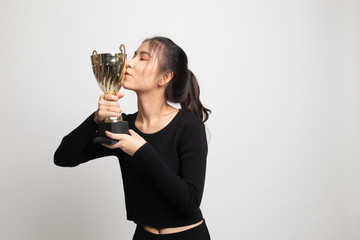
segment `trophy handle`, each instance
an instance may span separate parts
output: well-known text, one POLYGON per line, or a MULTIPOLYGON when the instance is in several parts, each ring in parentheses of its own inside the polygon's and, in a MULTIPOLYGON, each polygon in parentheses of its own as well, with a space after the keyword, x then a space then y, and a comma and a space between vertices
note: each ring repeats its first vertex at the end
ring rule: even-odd
POLYGON ((94 72, 94 73, 97 79, 99 76, 99 69, 98 58, 98 54, 96 50, 94 50, 92 54, 94 62, 93 68, 94 72))
POLYGON ((126 54, 125 45, 123 44, 121 44, 119 48, 119 49, 121 53, 122 54, 126 54))
POLYGON ((94 50, 92 54, 93 57, 96 63, 97 65, 98 63, 98 54, 96 50, 94 50))
MULTIPOLYGON (((119 48, 120 52, 123 57, 125 61, 122 73, 118 73, 122 75, 125 74, 126 68, 126 63, 127 59, 125 58, 127 58, 126 53, 126 49, 124 44, 121 44, 119 48)), ((120 83, 120 86, 123 86, 124 80, 124 79, 123 77, 120 83)), ((120 57, 120 55, 118 55, 118 60, 120 57)))

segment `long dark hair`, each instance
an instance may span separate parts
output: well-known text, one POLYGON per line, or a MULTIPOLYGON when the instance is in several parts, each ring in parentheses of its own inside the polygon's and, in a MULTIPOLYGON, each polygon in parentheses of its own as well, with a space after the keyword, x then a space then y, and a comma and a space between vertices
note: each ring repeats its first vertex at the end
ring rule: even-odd
POLYGON ((144 40, 143 42, 150 42, 150 49, 158 48, 162 50, 159 57, 160 61, 160 73, 169 71, 173 73, 173 78, 169 83, 165 90, 165 99, 170 102, 176 103, 180 103, 182 109, 197 115, 201 118, 203 122, 207 121, 211 112, 212 111, 203 106, 200 100, 200 90, 198 82, 194 74, 188 68, 188 61, 186 53, 176 44, 171 39, 164 37, 155 37, 144 40))

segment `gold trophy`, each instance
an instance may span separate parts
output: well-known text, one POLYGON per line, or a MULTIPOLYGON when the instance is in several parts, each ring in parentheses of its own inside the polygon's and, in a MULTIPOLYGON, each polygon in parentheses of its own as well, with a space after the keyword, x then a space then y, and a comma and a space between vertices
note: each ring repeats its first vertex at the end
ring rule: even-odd
MULTIPOLYGON (((91 59, 92 66, 93 72, 98 83, 102 91, 106 94, 111 94, 116 95, 119 91, 123 85, 124 80, 125 76, 126 66, 126 60, 127 56, 125 51, 125 47, 122 43, 119 48, 120 49, 120 53, 111 54, 107 53, 98 54, 96 50, 94 50, 91 59)), ((105 131, 109 131, 115 133, 128 133, 128 122, 122 120, 122 116, 118 117, 109 117, 105 118, 103 122, 99 124, 98 135, 93 141, 95 143, 116 144, 119 140, 110 139, 105 135, 105 131)))

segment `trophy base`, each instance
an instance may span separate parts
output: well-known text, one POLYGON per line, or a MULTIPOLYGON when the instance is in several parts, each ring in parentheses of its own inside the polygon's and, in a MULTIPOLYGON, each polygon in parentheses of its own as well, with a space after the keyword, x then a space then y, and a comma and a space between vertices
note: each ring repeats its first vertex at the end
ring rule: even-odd
POLYGON ((111 145, 115 144, 119 141, 117 140, 111 139, 107 137, 96 137, 93 141, 93 143, 101 143, 111 145))
POLYGON ((110 145, 114 144, 118 142, 118 140, 112 139, 107 137, 105 133, 105 131, 110 131, 108 132, 116 133, 129 134, 129 130, 128 123, 127 121, 121 121, 119 122, 100 123, 99 125, 98 132, 98 137, 96 137, 93 141, 93 143, 99 143, 110 144, 110 145))

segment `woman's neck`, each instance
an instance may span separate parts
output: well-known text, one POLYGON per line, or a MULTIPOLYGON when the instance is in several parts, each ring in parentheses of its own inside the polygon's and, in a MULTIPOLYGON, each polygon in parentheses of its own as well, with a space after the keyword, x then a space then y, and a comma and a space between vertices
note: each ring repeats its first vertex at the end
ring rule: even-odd
POLYGON ((169 105, 166 101, 164 95, 151 94, 137 94, 138 98, 138 108, 137 123, 139 128, 142 128, 142 130, 156 130, 157 128, 161 128, 164 124, 166 125, 176 114, 178 110, 169 105))

